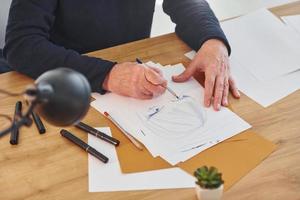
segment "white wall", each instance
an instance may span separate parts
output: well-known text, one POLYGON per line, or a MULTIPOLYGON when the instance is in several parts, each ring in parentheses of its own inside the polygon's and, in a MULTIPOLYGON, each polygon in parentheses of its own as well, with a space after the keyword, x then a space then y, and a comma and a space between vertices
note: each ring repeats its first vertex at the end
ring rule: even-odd
POLYGON ((169 16, 163 12, 162 5, 163 0, 157 0, 155 8, 151 33, 151 37, 153 37, 165 34, 170 33, 175 31, 175 24, 173 23, 172 22, 169 16))
POLYGON ((3 48, 4 44, 5 33, 7 21, 9 10, 10 5, 12 0, 1 0, 0 7, 0 48, 3 48))
MULTIPOLYGON (((277 6, 294 2, 300 0, 207 0, 211 7, 214 11, 219 20, 222 20, 238 16, 255 10, 264 7, 268 8, 277 6)), ((171 21, 169 17, 163 12, 162 5, 163 0, 157 0, 156 5, 151 33, 151 37, 154 37, 160 35, 166 34, 172 32, 174 32, 175 26, 171 21)))

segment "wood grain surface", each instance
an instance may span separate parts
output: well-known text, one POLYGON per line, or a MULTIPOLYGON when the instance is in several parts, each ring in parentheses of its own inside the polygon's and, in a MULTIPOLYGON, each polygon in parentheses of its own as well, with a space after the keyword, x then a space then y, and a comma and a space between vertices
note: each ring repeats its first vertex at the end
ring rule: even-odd
MULTIPOLYGON (((0 139, 0 200, 65 200, 69 199, 76 200, 134 200, 138 199, 145 200, 151 200, 155 199, 166 200, 176 199, 185 200, 196 199, 194 189, 161 190, 105 193, 88 193, 88 166, 86 153, 60 136, 59 129, 46 123, 47 133, 43 135, 38 134, 35 126, 21 129, 19 146, 10 146, 8 135, 0 139)), ((300 200, 300 91, 298 91, 265 109, 244 95, 238 100, 230 99, 232 110, 252 125, 254 131, 277 144, 279 148, 257 167, 224 194, 224 200, 248 199, 255 200, 300 200)), ((128 61, 134 61, 137 56, 146 61, 150 60, 164 64, 175 64, 181 62, 187 67, 189 60, 182 55, 190 50, 174 33, 131 43, 91 53, 89 55, 119 62, 128 61)), ((16 72, 12 72, 0 75, 0 89, 18 92, 23 91, 26 85, 32 83, 32 80, 16 72)), ((23 97, 8 97, 0 96, 0 114, 13 115, 15 102, 23 97)), ((107 121, 97 112, 91 108, 84 121, 93 126, 107 126, 107 121)), ((278 15, 295 14, 300 13, 300 2, 288 5, 271 10, 278 15)), ((67 128, 79 137, 86 141, 88 135, 73 128, 67 128)), ((0 117, 0 129, 5 128, 10 123, 0 117)))

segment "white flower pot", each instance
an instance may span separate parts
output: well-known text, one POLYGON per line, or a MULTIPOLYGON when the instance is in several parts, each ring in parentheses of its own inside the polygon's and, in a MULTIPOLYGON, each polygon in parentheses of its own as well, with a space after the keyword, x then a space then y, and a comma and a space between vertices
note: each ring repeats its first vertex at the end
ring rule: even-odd
POLYGON ((200 186, 196 184, 195 191, 196 189, 196 193, 198 200, 221 200, 223 192, 223 183, 219 188, 213 189, 204 189, 200 187, 200 186))

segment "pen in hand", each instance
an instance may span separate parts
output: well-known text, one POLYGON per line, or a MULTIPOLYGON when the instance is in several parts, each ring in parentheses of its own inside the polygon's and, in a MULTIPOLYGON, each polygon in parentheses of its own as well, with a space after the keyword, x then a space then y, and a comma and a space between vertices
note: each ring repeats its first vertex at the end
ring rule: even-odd
MULTIPOLYGON (((167 89, 172 95, 178 99, 179 99, 179 96, 169 87, 164 85, 160 85, 163 87, 167 89)), ((141 61, 139 58, 136 58, 136 62, 140 64, 142 64, 148 67, 151 67, 141 61)), ((152 82, 148 80, 147 77, 144 77, 150 82, 152 82)))

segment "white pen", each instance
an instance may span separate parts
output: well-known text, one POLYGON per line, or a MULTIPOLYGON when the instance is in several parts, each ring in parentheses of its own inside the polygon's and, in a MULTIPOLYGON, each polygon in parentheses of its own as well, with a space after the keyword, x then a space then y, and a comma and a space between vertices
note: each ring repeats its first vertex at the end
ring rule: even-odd
MULTIPOLYGON (((160 85, 165 88, 174 96, 178 99, 179 99, 179 97, 172 89, 167 86, 166 86, 160 85)), ((142 64, 143 64, 148 67, 151 67, 141 61, 139 58, 136 58, 137 63, 142 64)), ((147 77, 146 78, 147 80, 147 77)))
POLYGON ((114 119, 113 118, 108 112, 104 112, 104 115, 114 123, 124 134, 134 145, 135 146, 140 150, 143 150, 143 145, 138 141, 129 133, 123 129, 121 125, 114 119))

